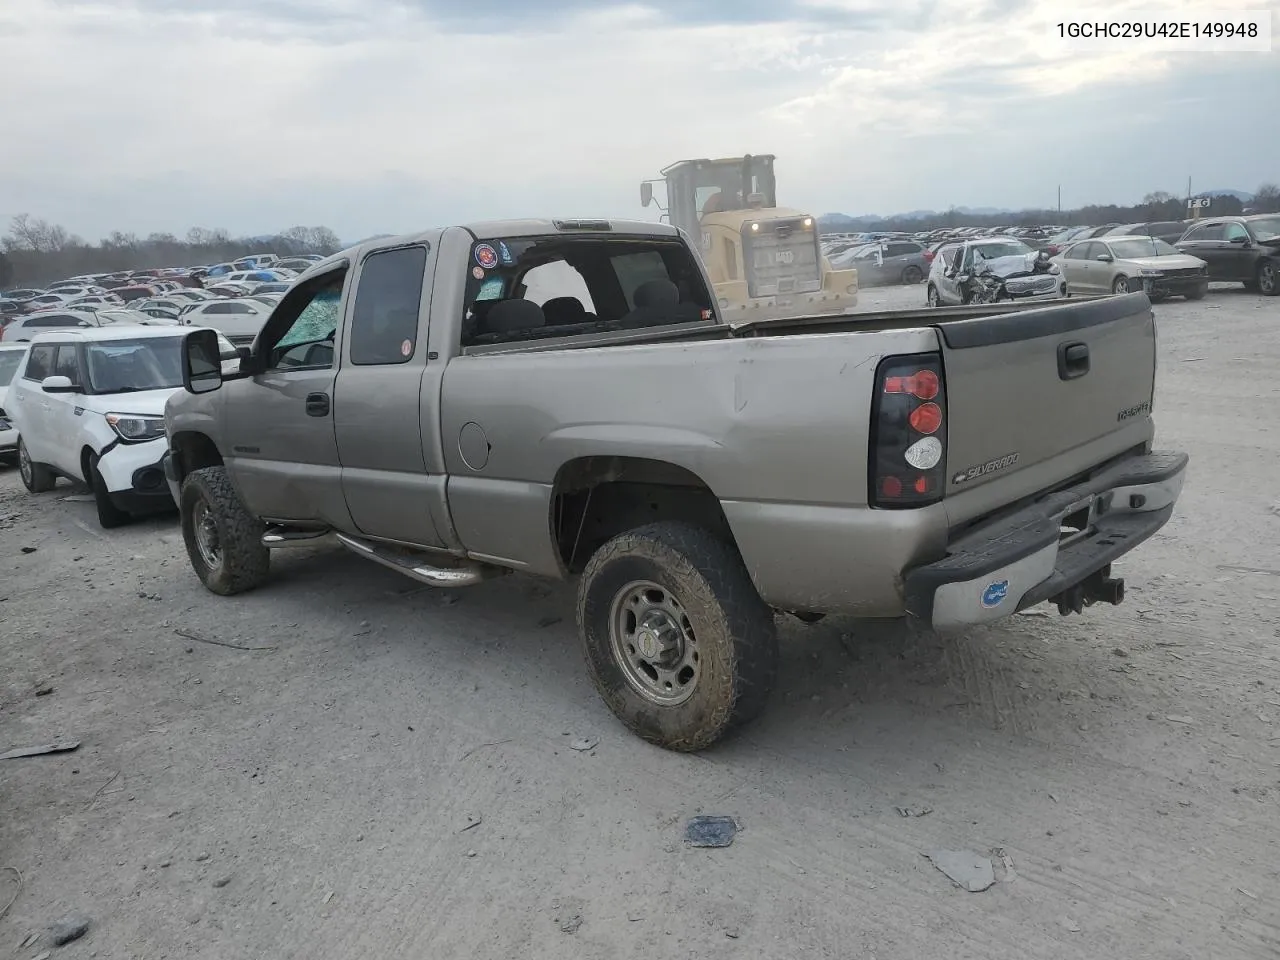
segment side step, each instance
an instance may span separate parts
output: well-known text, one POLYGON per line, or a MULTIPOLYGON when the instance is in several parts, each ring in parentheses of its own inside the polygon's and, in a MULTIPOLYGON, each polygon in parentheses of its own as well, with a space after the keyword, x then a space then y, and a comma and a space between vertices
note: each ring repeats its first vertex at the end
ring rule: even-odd
POLYGON ((315 545, 330 537, 332 533, 329 529, 309 529, 270 525, 262 536, 261 541, 264 546, 274 549, 286 547, 315 545))
POLYGON ((463 560, 454 565, 441 566, 424 562, 423 555, 360 539, 340 533, 335 533, 336 540, 357 554, 432 586, 441 587, 456 587, 471 586, 508 573, 505 568, 463 560))

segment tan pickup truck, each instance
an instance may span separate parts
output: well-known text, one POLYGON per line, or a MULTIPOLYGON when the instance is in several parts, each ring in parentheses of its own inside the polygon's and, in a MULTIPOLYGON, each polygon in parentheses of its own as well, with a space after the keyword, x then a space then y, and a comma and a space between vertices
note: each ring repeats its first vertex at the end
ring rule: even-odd
POLYGON ((1183 483, 1186 455, 1152 451, 1156 332, 1150 303, 1143 293, 1025 308, 1002 305, 724 323, 703 269, 683 234, 668 225, 633 222, 524 220, 456 226, 365 243, 317 264, 294 282, 242 358, 238 375, 225 377, 212 331, 194 331, 185 339, 185 387, 167 402, 167 468, 193 569, 211 591, 229 596, 265 582, 272 550, 327 539, 430 585, 461 588, 510 571, 578 581, 577 619, 589 671, 602 697, 626 726, 650 741, 682 751, 703 748, 765 707, 779 661, 775 614, 908 617, 936 630, 966 629, 1048 600, 1065 613, 1124 597, 1110 565, 1168 521, 1183 483))

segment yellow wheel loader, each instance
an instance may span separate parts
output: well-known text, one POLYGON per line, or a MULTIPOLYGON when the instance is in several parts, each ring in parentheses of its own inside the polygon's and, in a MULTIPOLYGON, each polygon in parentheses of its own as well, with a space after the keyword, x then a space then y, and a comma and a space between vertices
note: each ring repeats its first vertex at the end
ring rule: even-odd
POLYGON ((777 206, 773 155, 748 155, 738 158, 683 160, 661 170, 662 179, 641 182, 641 201, 647 207, 654 202, 653 183, 665 183, 667 204, 663 217, 685 232, 701 255, 713 283, 722 314, 727 321, 850 312, 857 304, 858 282, 856 269, 833 270, 821 251, 816 217, 795 209, 777 206))

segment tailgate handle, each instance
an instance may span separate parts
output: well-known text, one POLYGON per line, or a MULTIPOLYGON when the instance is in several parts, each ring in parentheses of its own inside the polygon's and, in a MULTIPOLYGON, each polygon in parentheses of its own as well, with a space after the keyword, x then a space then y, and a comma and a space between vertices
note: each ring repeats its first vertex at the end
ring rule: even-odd
POLYGON ((1069 342, 1059 345, 1057 354, 1058 358, 1058 375, 1063 381, 1081 377, 1088 373, 1090 368, 1089 346, 1082 342, 1069 342))

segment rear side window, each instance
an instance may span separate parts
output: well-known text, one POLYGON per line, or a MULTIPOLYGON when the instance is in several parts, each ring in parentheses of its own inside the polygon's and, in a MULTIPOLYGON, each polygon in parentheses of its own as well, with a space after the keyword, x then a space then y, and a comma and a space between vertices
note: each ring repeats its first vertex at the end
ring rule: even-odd
POLYGON ((1184 239, 1187 241, 1207 241, 1220 240, 1224 238, 1225 228, 1223 224, 1210 224, 1193 229, 1184 239))
POLYGON ((51 345, 35 345, 30 350, 27 366, 23 376, 25 380, 40 382, 53 374, 55 346, 51 345))
POLYGON ((384 365, 405 363, 411 359, 416 349, 417 333, 428 249, 421 245, 373 253, 365 258, 361 269, 350 325, 350 359, 354 365, 384 365))

